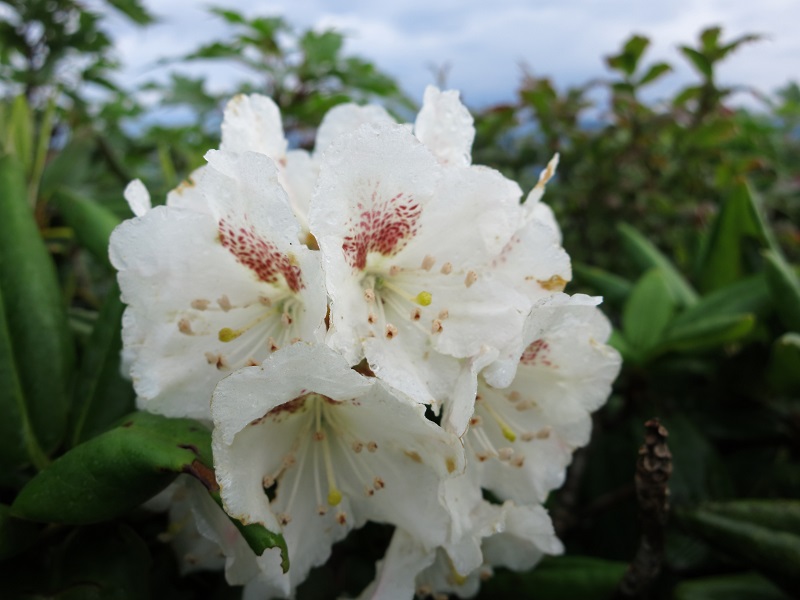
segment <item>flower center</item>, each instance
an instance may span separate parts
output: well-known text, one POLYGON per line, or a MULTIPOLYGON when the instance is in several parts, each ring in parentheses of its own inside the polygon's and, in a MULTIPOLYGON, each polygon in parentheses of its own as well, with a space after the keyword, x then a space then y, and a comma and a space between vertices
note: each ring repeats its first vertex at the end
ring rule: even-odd
POLYGON ((277 515, 280 523, 286 525, 292 520, 301 480, 311 479, 315 496, 317 514, 324 517, 332 507, 336 509, 335 520, 342 525, 347 523, 347 515, 342 506, 343 499, 354 494, 360 488, 368 498, 385 487, 385 481, 373 472, 370 462, 364 458, 379 452, 376 441, 361 439, 352 432, 341 409, 342 403, 316 393, 311 393, 299 398, 307 412, 305 425, 301 429, 292 451, 284 458, 280 472, 274 476, 265 478, 264 485, 268 488, 281 478, 285 481, 287 470, 297 464, 297 472, 292 474, 291 490, 285 503, 276 499, 282 511, 277 515))

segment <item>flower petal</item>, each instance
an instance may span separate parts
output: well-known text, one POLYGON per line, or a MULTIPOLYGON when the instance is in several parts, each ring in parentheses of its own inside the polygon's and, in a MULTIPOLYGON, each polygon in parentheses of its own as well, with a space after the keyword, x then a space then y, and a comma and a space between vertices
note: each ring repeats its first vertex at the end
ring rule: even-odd
POLYGON ((430 149, 441 163, 452 166, 468 166, 471 162, 471 149, 475 134, 472 117, 468 110, 460 101, 458 91, 441 91, 430 84, 425 90, 422 108, 417 117, 414 128, 416 136, 430 149))
POLYGON ((249 152, 259 152, 278 162, 285 157, 287 145, 283 130, 279 107, 268 97, 256 94, 248 95, 239 94, 233 97, 226 106, 221 128, 222 132, 221 150, 236 153, 249 152))

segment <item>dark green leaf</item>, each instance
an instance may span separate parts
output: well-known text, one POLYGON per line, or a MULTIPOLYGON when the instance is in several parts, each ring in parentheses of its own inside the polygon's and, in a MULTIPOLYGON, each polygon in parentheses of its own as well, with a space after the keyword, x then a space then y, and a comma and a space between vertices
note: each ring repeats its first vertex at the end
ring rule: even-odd
POLYGON ((697 294, 668 258, 651 242, 634 228, 625 223, 620 223, 617 228, 621 235, 623 244, 630 256, 643 271, 655 267, 660 269, 675 298, 678 305, 689 306, 697 302, 697 294))
POLYGON ((770 250, 764 252, 766 274, 774 305, 781 320, 785 327, 790 330, 800 332, 800 279, 779 253, 770 250))
POLYGON ((635 285, 623 309, 622 318, 623 333, 626 340, 635 349, 645 353, 658 344, 664 331, 667 327, 675 310, 675 299, 665 276, 660 269, 654 268, 647 272, 635 285))
POLYGON ((120 219, 106 208, 69 190, 59 190, 55 195, 54 199, 66 222, 74 231, 82 246, 88 250, 96 259, 106 265, 111 266, 108 256, 108 245, 111 232, 120 223, 120 219))
POLYGON ((188 419, 171 419, 147 413, 134 413, 119 426, 76 447, 60 457, 30 481, 21 491, 12 506, 16 515, 36 521, 72 524, 94 523, 110 519, 125 513, 148 499, 165 487, 180 473, 184 472, 207 478, 205 482, 209 487, 214 485, 213 473, 206 465, 211 464, 210 433, 196 422, 188 419))
POLYGON ((538 600, 602 600, 612 596, 627 568, 626 564, 589 557, 575 556, 545 557, 535 569, 528 573, 521 574, 506 572, 497 575, 483 584, 481 596, 488 598, 534 598, 538 600))
POLYGON ((712 506, 711 510, 704 508, 678 513, 680 522, 683 527, 704 540, 721 553, 737 558, 745 564, 758 570, 787 592, 792 594, 800 588, 800 536, 784 531, 782 527, 777 529, 759 524, 748 519, 720 515, 712 506))
POLYGON ((678 600, 787 600, 790 599, 768 580, 754 573, 741 574, 693 579, 679 583, 675 589, 673 599, 678 600))
POLYGON ((121 327, 121 319, 124 308, 116 283, 109 292, 85 350, 75 384, 71 428, 70 443, 74 446, 102 432, 125 415, 134 410, 135 396, 131 383, 123 378, 120 373, 121 327))
POLYGON ((800 500, 780 499, 776 500, 737 500, 725 502, 705 503, 702 509, 724 517, 746 521, 765 527, 790 533, 800 537, 800 500))
POLYGON ((581 284, 586 284, 603 296, 605 302, 619 305, 625 301, 633 289, 633 283, 626 279, 598 268, 580 264, 573 264, 573 271, 581 284))
MULTIPOLYGON (((197 422, 189 419, 172 419, 149 413, 137 412, 124 419, 120 425, 87 441, 64 454, 37 475, 22 489, 12 505, 13 515, 35 521, 70 524, 96 523, 121 516, 152 497, 172 482, 178 474, 184 473, 199 479, 219 502, 218 488, 211 465, 210 432, 197 422)), ((280 547, 284 566, 288 569, 288 554, 283 536, 270 532, 258 525, 244 525, 233 520, 256 553, 262 553, 267 548, 280 547)))
POLYGON ((3 291, 4 315, 9 338, 13 346, 13 354, 21 391, 21 397, 26 405, 32 431, 45 453, 55 450, 65 434, 68 401, 67 391, 74 361, 74 353, 64 307, 53 263, 44 245, 27 200, 27 192, 19 163, 11 157, 2 157, 0 161, 0 277, 0 287, 3 291))

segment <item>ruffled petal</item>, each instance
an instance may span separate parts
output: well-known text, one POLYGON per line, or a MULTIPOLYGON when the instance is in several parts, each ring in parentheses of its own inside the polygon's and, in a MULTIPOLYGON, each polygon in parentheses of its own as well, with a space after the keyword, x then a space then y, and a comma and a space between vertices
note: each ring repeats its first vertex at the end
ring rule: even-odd
POLYGON ((422 108, 417 116, 414 129, 416 135, 434 154, 442 164, 453 166, 468 166, 471 162, 471 149, 475 134, 473 119, 469 111, 460 101, 458 91, 441 91, 430 84, 425 90, 422 108))

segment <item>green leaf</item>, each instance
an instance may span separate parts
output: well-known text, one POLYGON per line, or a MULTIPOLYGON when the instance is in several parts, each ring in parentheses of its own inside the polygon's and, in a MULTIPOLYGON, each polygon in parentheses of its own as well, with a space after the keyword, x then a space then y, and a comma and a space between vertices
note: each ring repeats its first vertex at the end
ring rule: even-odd
POLYGON ((65 311, 54 266, 42 240, 31 210, 26 200, 27 192, 20 165, 14 158, 9 156, 0 159, 0 281, 3 297, 3 313, 14 359, 19 388, 13 395, 27 408, 20 415, 28 414, 32 433, 45 453, 52 451, 61 443, 65 432, 68 403, 68 387, 74 361, 74 353, 65 311))
POLYGON ((675 310, 675 301, 666 277, 660 269, 654 268, 647 272, 635 285, 624 307, 622 315, 622 329, 625 339, 635 349, 645 353, 658 344, 664 331, 669 323, 675 310))
POLYGON ((702 578, 685 581, 678 584, 674 591, 673 600, 788 600, 788 597, 768 580, 754 573, 730 575, 702 578))
POLYGON ((35 476, 21 491, 12 506, 15 515, 35 521, 74 524, 96 523, 122 515, 148 499, 164 488, 180 473, 186 472, 205 479, 207 486, 213 486, 213 474, 206 465, 211 464, 210 433, 196 422, 188 419, 171 419, 147 413, 134 413, 119 426, 72 449, 35 476))
POLYGON ((669 259, 653 244, 634 228, 624 222, 617 225, 623 244, 629 255, 643 271, 655 267, 659 268, 666 279, 678 305, 689 306, 697 302, 697 294, 669 259))
POLYGON ((755 317, 750 314, 723 315, 711 315, 669 327, 663 337, 659 351, 701 351, 711 349, 724 344, 741 340, 751 333, 756 323, 755 317))
POLYGON ((111 266, 108 254, 109 237, 114 228, 120 223, 120 219, 113 213, 104 207, 69 190, 63 189, 56 192, 54 199, 56 204, 68 225, 72 228, 81 244, 101 263, 111 266))
POLYGON ((139 0, 106 0, 106 2, 135 22, 140 25, 147 25, 155 22, 155 18, 147 10, 139 0))
MULTIPOLYGON (((788 532, 782 527, 765 526, 748 518, 719 515, 718 505, 712 505, 708 508, 702 507, 695 510, 677 513, 681 526, 705 541, 721 553, 734 557, 759 571, 788 593, 793 594, 800 586, 800 536, 788 532)), ((780 502, 776 500, 776 509, 780 502)))
POLYGON ((598 268, 576 263, 573 266, 573 271, 580 283, 588 285, 603 296, 604 301, 618 305, 623 303, 627 299, 633 288, 633 283, 626 279, 598 268))
POLYGON ((724 517, 747 521, 765 527, 786 532, 800 536, 800 500, 788 499, 768 500, 758 499, 752 500, 748 499, 704 504, 703 509, 724 517))
POLYGON ((763 274, 758 274, 728 285, 702 297, 699 301, 676 316, 671 325, 675 328, 680 328, 684 326, 691 327, 693 323, 703 322, 710 318, 726 316, 740 316, 748 313, 760 315, 766 313, 770 307, 770 297, 766 279, 763 274))
POLYGON ((10 507, 4 504, 0 504, 0 561, 16 555, 24 551, 34 543, 41 526, 30 522, 18 519, 11 515, 10 507))
POLYGON ((795 394, 800 393, 800 334, 791 332, 785 334, 774 342, 769 365, 767 369, 767 377, 771 385, 779 391, 788 394, 795 394))
POLYGON ((786 328, 792 331, 800 331, 800 279, 793 270, 786 262, 781 255, 773 251, 764 251, 766 277, 772 296, 773 302, 781 321, 786 328))
POLYGON ((12 471, 29 462, 41 468, 47 461, 34 434, 26 401, 19 378, 12 340, 7 326, 2 291, 0 286, 0 348, 0 379, 3 383, 0 387, 0 459, 0 484, 11 485, 11 481, 6 481, 6 477, 12 477, 12 471))
POLYGON ((708 80, 712 79, 713 75, 713 68, 711 63, 705 55, 690 47, 686 46, 680 46, 679 49, 704 78, 708 80))
POLYGON ((748 239, 761 248, 774 247, 774 242, 761 216, 752 191, 746 183, 738 183, 725 201, 719 214, 712 225, 701 263, 699 278, 702 290, 712 291, 739 280, 744 272, 743 250, 748 239))
POLYGON ((71 421, 70 445, 74 446, 106 430, 110 426, 135 408, 135 394, 130 382, 123 378, 120 373, 121 323, 124 306, 121 301, 119 288, 115 283, 109 291, 84 352, 74 388, 73 401, 74 412, 71 421))
POLYGON ((671 66, 663 61, 652 65, 650 67, 640 79, 637 86, 643 86, 655 81, 673 70, 671 66))
POLYGON ((481 597, 492 598, 534 598, 538 600, 601 600, 612 597, 627 568, 625 563, 609 561, 590 557, 576 556, 563 556, 561 557, 545 557, 537 567, 528 573, 519 573, 507 572, 499 573, 482 585, 481 597))
POLYGON ((627 77, 631 77, 636 70, 639 60, 650 43, 649 39, 645 37, 637 35, 633 35, 625 44, 622 51, 619 55, 609 57, 605 60, 610 67, 620 71, 627 77))
POLYGON ((24 95, 19 95, 13 101, 10 113, 7 133, 8 137, 5 142, 6 151, 16 157, 22 166, 25 176, 29 175, 32 169, 33 161, 34 127, 33 118, 27 100, 24 95))
MULTIPOLYGON (((184 473, 198 478, 219 502, 218 488, 212 468, 210 432, 197 422, 189 419, 172 419, 149 413, 137 412, 124 419, 120 425, 70 450, 38 474, 22 489, 12 505, 12 511, 15 516, 35 521, 79 525, 99 522, 119 517, 146 501, 170 484, 178 474, 184 473)), ((267 548, 280 547, 284 566, 288 570, 288 553, 282 535, 270 532, 258 525, 244 525, 233 520, 253 549, 260 554, 267 548)))

